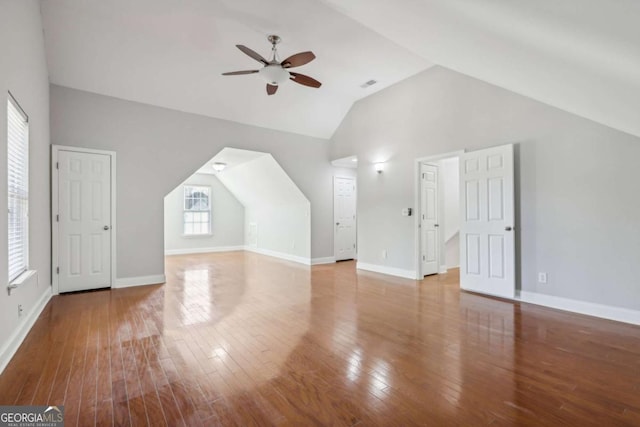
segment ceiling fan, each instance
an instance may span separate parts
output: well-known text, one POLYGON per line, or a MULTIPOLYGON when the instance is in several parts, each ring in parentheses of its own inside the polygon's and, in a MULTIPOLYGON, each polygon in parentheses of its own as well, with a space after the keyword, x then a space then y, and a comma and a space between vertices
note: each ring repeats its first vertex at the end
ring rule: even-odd
POLYGON ((290 68, 301 66, 311 62, 316 56, 310 51, 298 53, 289 57, 280 62, 277 51, 277 45, 282 39, 276 35, 269 35, 267 38, 272 45, 272 56, 270 62, 259 54, 243 45, 236 45, 242 52, 264 65, 264 67, 258 70, 239 71, 223 73, 224 76, 251 74, 257 73, 267 82, 266 89, 268 95, 276 94, 277 88, 289 79, 299 84, 315 88, 319 88, 322 83, 306 75, 289 71, 290 68))

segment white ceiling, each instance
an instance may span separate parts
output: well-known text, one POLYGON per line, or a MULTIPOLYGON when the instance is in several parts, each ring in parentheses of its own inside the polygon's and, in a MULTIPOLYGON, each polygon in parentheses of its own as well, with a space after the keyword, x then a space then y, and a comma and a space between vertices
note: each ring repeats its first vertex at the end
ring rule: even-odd
POLYGON ((265 156, 261 156, 249 162, 242 163, 234 168, 222 172, 216 176, 245 208, 269 210, 276 206, 309 206, 309 201, 297 186, 269 153, 265 156))
POLYGON ((313 0, 61 0, 43 0, 42 9, 50 81, 55 84, 134 101, 275 129, 325 138, 330 137, 350 108, 354 101, 428 68, 433 64, 320 2, 313 0), (238 50, 235 44, 244 44, 266 57, 271 51, 265 36, 274 33, 284 38, 279 47, 280 58, 309 49, 317 55, 316 60, 295 70, 315 78, 324 84, 319 90, 288 82, 273 96, 266 96, 265 84, 258 75, 221 77, 222 72, 260 68, 260 64, 238 50), (365 90, 359 86, 370 79, 379 80, 377 84, 365 90))
POLYGON ((640 3, 636 0, 393 0, 112 0, 42 0, 43 19, 51 83, 136 101, 260 126, 326 138, 330 137, 355 101, 429 67, 433 62, 640 137, 640 3), (318 58, 297 70, 324 82, 321 89, 312 89, 289 82, 272 97, 267 97, 262 80, 256 75, 223 77, 221 72, 252 69, 260 65, 236 49, 234 44, 243 44, 266 56, 271 48, 264 37, 271 33, 281 34, 280 57, 311 49, 318 58), (371 78, 381 82, 365 90, 358 86, 371 78))
POLYGON ((270 154, 256 151, 237 149, 226 147, 203 165, 196 173, 215 175, 240 202, 243 206, 254 209, 277 205, 292 205, 303 204, 308 205, 309 201, 282 168, 270 154), (227 163, 227 167, 221 172, 215 172, 211 166, 215 162, 227 163))
POLYGON ((261 152, 225 147, 212 158, 209 160, 199 169, 194 173, 210 174, 215 175, 219 174, 212 167, 213 163, 219 162, 226 164, 225 171, 233 168, 248 162, 250 162, 264 156, 268 156, 269 154, 261 152))
POLYGON ((438 64, 604 124, 640 136, 640 3, 636 0, 485 0, 339 0, 321 0, 339 11, 413 52, 438 64))

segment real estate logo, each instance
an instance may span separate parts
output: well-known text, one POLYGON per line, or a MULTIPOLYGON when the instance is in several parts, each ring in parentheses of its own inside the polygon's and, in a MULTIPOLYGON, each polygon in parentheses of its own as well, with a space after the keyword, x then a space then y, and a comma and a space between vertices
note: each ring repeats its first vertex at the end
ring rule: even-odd
POLYGON ((0 427, 64 427, 64 406, 0 406, 0 427))

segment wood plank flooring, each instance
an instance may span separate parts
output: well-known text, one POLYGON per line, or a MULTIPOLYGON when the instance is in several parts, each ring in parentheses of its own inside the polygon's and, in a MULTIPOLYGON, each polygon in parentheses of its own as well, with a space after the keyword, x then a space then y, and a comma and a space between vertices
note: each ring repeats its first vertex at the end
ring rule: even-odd
POLYGON ((640 327, 459 292, 455 271, 418 282, 357 271, 353 262, 306 267, 251 253, 238 252, 167 257, 167 284, 57 296, 52 299, 0 379, 0 404, 65 405, 65 425, 203 426, 296 425, 304 426, 511 425, 561 425, 596 426, 640 425, 640 327))

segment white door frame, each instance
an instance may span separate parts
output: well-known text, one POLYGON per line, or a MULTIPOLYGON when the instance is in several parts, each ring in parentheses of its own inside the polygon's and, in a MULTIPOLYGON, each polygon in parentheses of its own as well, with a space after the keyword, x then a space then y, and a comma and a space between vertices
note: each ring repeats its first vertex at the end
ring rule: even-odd
POLYGON ((51 145, 51 207, 52 241, 52 291, 53 295, 59 295, 59 277, 57 271, 59 264, 59 234, 57 216, 59 212, 59 202, 58 198, 59 190, 59 175, 57 165, 60 151, 69 151, 81 153, 108 155, 111 159, 111 257, 111 279, 110 286, 115 288, 116 276, 116 232, 117 228, 116 223, 116 151, 110 151, 58 145, 51 145))
POLYGON ((334 175, 333 178, 333 187, 332 191, 333 197, 333 225, 334 233, 333 237, 334 243, 334 261, 337 257, 336 248, 336 238, 337 230, 335 226, 336 222, 335 209, 335 194, 336 183, 335 185, 337 179, 348 179, 353 181, 355 186, 354 196, 356 201, 355 208, 356 221, 355 221, 354 225, 356 233, 355 240, 354 260, 358 260, 357 234, 357 222, 358 218, 357 203, 357 196, 358 192, 357 185, 357 177, 338 175, 334 175))
MULTIPOLYGON (((466 152, 466 150, 460 150, 431 156, 418 158, 415 160, 414 167, 414 206, 416 206, 414 220, 414 260, 416 268, 416 280, 421 280, 425 278, 422 274, 421 249, 421 231, 420 227, 422 211, 421 210, 420 198, 421 186, 421 163, 437 162, 437 161, 449 158, 458 157, 466 152)), ((440 268, 440 256, 441 248, 438 246, 438 265, 440 268)))

